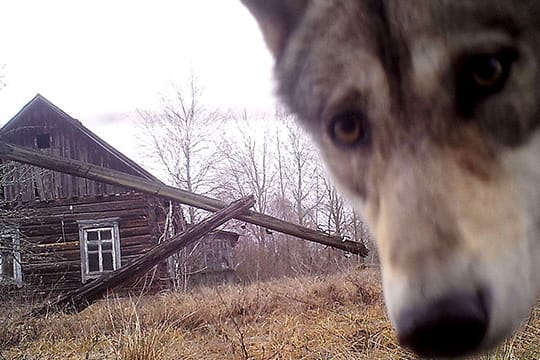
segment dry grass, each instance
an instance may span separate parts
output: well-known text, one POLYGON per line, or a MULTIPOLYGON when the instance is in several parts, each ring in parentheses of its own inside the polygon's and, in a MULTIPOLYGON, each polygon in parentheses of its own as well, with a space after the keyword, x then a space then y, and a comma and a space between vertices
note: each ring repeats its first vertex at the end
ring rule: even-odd
MULTIPOLYGON (((413 359, 414 357, 398 347, 386 316, 379 285, 378 272, 371 270, 359 270, 326 277, 290 279, 247 286, 228 286, 215 289, 203 289, 187 294, 174 293, 133 299, 109 299, 93 305, 81 313, 72 315, 60 314, 38 319, 24 318, 27 308, 11 303, 0 316, 0 359, 159 359, 413 359)), ((540 309, 519 334, 486 359, 540 359, 540 309)))

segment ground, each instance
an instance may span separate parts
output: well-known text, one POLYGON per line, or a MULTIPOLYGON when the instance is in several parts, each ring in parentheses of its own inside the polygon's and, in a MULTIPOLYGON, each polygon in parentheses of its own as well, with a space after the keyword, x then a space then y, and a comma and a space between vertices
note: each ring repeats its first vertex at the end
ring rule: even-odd
MULTIPOLYGON (((415 357, 399 348, 385 313, 378 271, 371 269, 353 269, 337 274, 321 277, 307 277, 254 284, 247 286, 227 286, 211 289, 200 289, 187 293, 170 293, 126 299, 109 298, 93 305, 78 314, 53 314, 40 319, 27 316, 28 307, 12 300, 3 304, 0 316, 0 359, 234 359, 414 359, 415 357)), ((480 359, 540 359, 540 308, 537 308, 529 321, 524 324, 520 332, 492 354, 480 359)))

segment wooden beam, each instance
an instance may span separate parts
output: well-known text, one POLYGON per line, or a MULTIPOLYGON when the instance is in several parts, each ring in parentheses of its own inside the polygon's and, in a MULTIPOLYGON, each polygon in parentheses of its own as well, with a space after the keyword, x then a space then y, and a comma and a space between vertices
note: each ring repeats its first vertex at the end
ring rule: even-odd
POLYGON ((190 227, 184 232, 155 247, 150 251, 124 266, 110 273, 105 274, 79 288, 59 297, 54 301, 37 308, 31 314, 36 315, 43 314, 55 309, 72 310, 80 311, 96 300, 100 298, 107 290, 112 289, 128 280, 144 275, 147 271, 167 258, 210 232, 230 219, 243 213, 255 204, 254 196, 249 196, 234 202, 213 214, 197 224, 190 227))
MULTIPOLYGON (((215 199, 168 186, 160 182, 152 181, 136 176, 72 159, 54 156, 22 147, 13 145, 0 141, 0 158, 24 163, 114 185, 122 186, 213 212, 223 208, 226 203, 215 199)), ((368 250, 363 243, 344 239, 288 222, 279 219, 265 214, 249 211, 248 213, 236 216, 235 218, 253 224, 300 238, 336 248, 362 256, 367 256, 368 250)))

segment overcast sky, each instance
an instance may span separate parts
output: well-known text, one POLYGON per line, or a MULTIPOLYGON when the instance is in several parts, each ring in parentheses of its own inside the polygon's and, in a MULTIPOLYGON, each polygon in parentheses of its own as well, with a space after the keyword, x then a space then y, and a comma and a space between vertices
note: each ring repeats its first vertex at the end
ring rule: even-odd
POLYGON ((143 1, 113 0, 82 1, 74 0, 0 1, 0 65, 6 87, 0 91, 0 124, 5 123, 36 94, 40 93, 72 116, 80 120, 114 146, 130 155, 128 132, 121 138, 118 132, 129 127, 127 115, 137 108, 151 108, 156 106, 159 95, 173 82, 182 84, 192 71, 200 78, 208 103, 225 108, 244 108, 271 111, 273 103, 271 75, 272 61, 254 21, 238 0, 153 0, 143 1))

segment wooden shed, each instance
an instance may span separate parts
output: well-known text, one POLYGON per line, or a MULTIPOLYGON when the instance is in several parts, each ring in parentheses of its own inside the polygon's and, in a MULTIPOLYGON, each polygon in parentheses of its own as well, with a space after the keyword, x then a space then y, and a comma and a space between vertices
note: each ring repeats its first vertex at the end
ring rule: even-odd
POLYGON ((178 257, 173 256, 170 260, 177 260, 175 261, 169 261, 170 272, 174 274, 175 286, 183 289, 199 285, 210 286, 226 282, 230 283, 235 281, 234 263, 233 254, 231 250, 237 244, 239 235, 237 233, 225 231, 211 232, 201 241, 188 246, 180 252, 178 257))
MULTIPOLYGON (((93 279, 123 266, 166 239, 171 230, 164 228, 172 224, 168 217, 170 204, 157 197, 132 191, 126 188, 111 185, 66 174, 11 162, 2 164, 2 184, 0 194, 6 214, 0 223, 0 280, 28 288, 37 293, 54 293, 72 290, 93 279)), ((38 94, 0 129, 0 138, 6 142, 112 169, 153 181, 160 181, 136 163, 112 147, 78 121, 38 94)), ((176 274, 171 272, 171 266, 165 262, 134 283, 124 285, 124 290, 143 289, 154 290, 169 286, 176 274)), ((183 218, 175 222, 174 232, 182 231, 183 218)), ((214 236, 210 236, 201 242, 214 241, 214 236)), ((227 251, 231 251, 233 243, 229 242, 227 251)), ((228 265, 232 271, 232 261, 228 265)))

